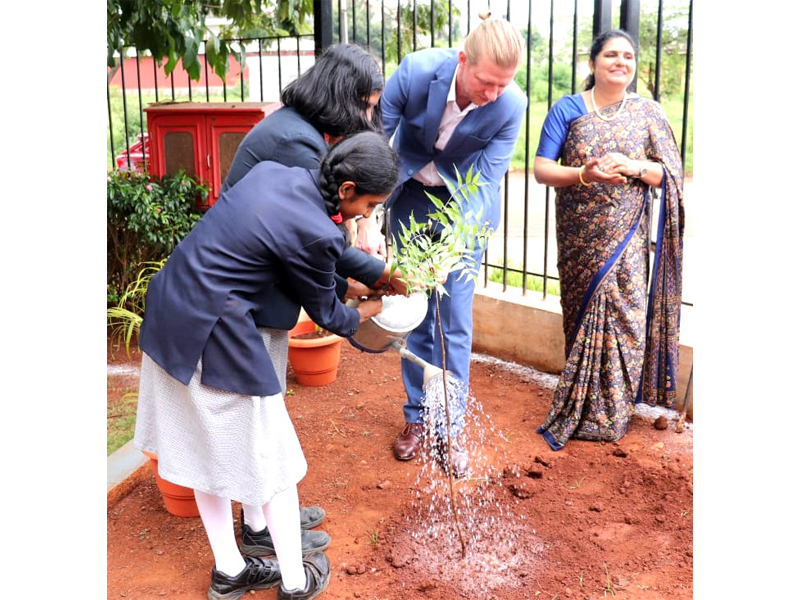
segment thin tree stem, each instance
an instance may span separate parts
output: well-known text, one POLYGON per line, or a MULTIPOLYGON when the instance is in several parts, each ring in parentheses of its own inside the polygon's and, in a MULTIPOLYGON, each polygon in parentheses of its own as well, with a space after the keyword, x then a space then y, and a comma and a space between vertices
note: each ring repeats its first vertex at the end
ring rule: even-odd
POLYGON ((449 488, 450 504, 455 520, 455 525, 461 546, 462 558, 466 558, 467 550, 461 527, 459 516, 456 508, 454 486, 454 479, 452 465, 452 443, 450 431, 450 419, 446 355, 444 334, 440 317, 439 302, 439 293, 437 289, 435 293, 435 301, 436 317, 442 352, 442 370, 443 390, 446 424, 447 450, 447 472, 449 488))

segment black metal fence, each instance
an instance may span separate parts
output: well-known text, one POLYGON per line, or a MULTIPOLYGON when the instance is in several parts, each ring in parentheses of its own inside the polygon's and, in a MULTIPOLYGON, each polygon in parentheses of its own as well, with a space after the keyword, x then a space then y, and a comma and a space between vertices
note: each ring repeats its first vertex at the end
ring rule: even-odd
MULTIPOLYGON (((557 286, 552 190, 533 181, 532 166, 541 124, 549 107, 565 93, 577 93, 586 74, 589 45, 594 34, 610 28, 621 27, 639 41, 639 62, 636 83, 638 92, 662 103, 674 129, 689 180, 692 172, 692 46, 693 0, 622 0, 615 5, 611 0, 520 0, 497 2, 479 3, 495 16, 505 17, 520 28, 528 48, 528 56, 516 79, 530 100, 514 159, 504 182, 502 223, 489 243, 482 274, 483 285, 497 281, 505 291, 516 290, 523 295, 533 288, 546 297, 557 286)), ((388 78, 404 55, 425 47, 458 47, 480 17, 476 3, 469 0, 371 0, 315 0, 314 35, 239 40, 246 50, 246 65, 231 62, 231 74, 223 81, 204 67, 200 83, 190 81, 179 70, 164 80, 155 62, 129 49, 128 58, 109 74, 107 90, 109 167, 132 168, 133 151, 115 160, 119 153, 132 146, 147 129, 142 110, 151 102, 170 100, 217 101, 278 101, 281 89, 311 65, 317 52, 331 43, 357 43, 370 49, 379 59, 388 78)), ((691 208, 687 194, 687 242, 684 255, 691 245, 691 208)), ((691 299, 684 284, 684 305, 691 299)))

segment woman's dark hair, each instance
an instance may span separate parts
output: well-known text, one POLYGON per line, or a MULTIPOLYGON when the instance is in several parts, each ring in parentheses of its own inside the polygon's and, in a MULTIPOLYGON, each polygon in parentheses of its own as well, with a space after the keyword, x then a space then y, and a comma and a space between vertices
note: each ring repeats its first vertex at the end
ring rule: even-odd
MULTIPOLYGON (((629 34, 623 30, 619 29, 611 29, 597 35, 594 39, 591 45, 589 59, 594 63, 597 57, 605 45, 609 40, 622 37, 627 40, 634 49, 634 53, 639 54, 635 43, 629 34)), ((588 90, 595 86, 595 78, 593 73, 590 73, 585 82, 584 90, 588 90)))
POLYGON ((292 107, 302 115, 309 119, 316 129, 333 137, 338 137, 380 127, 380 121, 376 125, 368 120, 364 114, 370 96, 375 92, 383 90, 384 78, 376 59, 360 46, 352 44, 341 44, 328 47, 317 59, 310 69, 286 86, 281 95, 281 100, 284 105, 292 107))
POLYGON ((387 195, 393 190, 397 182, 399 170, 399 162, 397 154, 389 145, 384 136, 375 132, 367 131, 352 135, 341 140, 331 147, 321 164, 320 171, 320 187, 329 214, 334 215, 340 212, 338 189, 343 182, 350 181, 355 182, 355 190, 357 194, 387 195))

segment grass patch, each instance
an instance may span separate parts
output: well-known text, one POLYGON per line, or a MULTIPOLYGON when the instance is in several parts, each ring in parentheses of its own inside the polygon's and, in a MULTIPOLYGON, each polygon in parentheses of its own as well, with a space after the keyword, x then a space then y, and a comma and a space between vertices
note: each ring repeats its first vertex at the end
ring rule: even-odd
POLYGON ((107 457, 133 438, 135 427, 135 421, 138 397, 136 384, 117 386, 112 377, 108 377, 108 386, 109 392, 115 387, 119 390, 118 399, 108 401, 107 408, 107 457))
MULTIPOLYGON (((540 276, 535 276, 528 273, 525 283, 526 290, 534 291, 542 293, 544 290, 544 278, 540 276)), ((522 288, 522 273, 514 271, 506 270, 506 285, 510 287, 522 288)), ((490 268, 488 272, 488 281, 503 284, 503 270, 498 268, 490 268)), ((558 281, 548 278, 547 287, 547 294, 550 295, 560 296, 560 286, 558 281)))

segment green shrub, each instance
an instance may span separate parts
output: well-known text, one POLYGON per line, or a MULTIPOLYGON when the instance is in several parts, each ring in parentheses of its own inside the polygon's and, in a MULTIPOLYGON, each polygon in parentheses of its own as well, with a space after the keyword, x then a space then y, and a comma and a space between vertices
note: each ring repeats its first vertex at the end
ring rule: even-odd
POLYGON ((109 335, 116 341, 124 344, 129 355, 131 343, 138 338, 139 329, 144 317, 146 297, 150 280, 163 266, 167 259, 165 258, 160 261, 144 263, 138 272, 135 280, 130 283, 125 291, 114 306, 107 306, 107 324, 109 335))
POLYGON ((108 172, 107 186, 107 304, 118 304, 124 292, 136 278, 141 266, 147 263, 160 261, 168 257, 179 241, 188 234, 203 214, 196 207, 197 201, 204 201, 208 195, 208 188, 195 182, 192 178, 181 173, 176 176, 153 179, 148 175, 116 171, 108 172))

